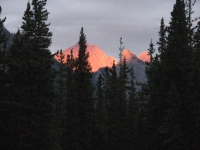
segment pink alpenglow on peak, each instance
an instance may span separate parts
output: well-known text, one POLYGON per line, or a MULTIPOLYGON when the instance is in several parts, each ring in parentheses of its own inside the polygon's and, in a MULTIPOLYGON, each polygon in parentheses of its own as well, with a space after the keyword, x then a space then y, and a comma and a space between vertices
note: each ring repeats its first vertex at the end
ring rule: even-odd
POLYGON ((150 61, 150 57, 146 51, 142 51, 144 52, 140 53, 139 59, 143 61, 144 62, 149 62, 150 61))
POLYGON ((125 56, 127 62, 132 61, 130 60, 135 59, 138 57, 129 50, 128 49, 124 49, 122 53, 122 60, 123 60, 125 56))
MULTIPOLYGON (((91 66, 92 67, 92 71, 95 72, 99 69, 103 67, 107 67, 105 66, 111 67, 113 63, 114 59, 116 63, 116 61, 115 58, 111 56, 106 56, 106 55, 103 50, 101 50, 98 46, 89 44, 87 42, 87 52, 89 52, 89 59, 88 59, 91 66)), ((70 47, 65 50, 63 50, 63 52, 65 56, 65 60, 66 60, 66 56, 70 54, 72 48, 73 50, 73 56, 77 58, 78 57, 79 45, 80 44, 75 44, 74 46, 70 47)), ((55 55, 55 59, 57 59, 58 61, 58 59, 55 55)))

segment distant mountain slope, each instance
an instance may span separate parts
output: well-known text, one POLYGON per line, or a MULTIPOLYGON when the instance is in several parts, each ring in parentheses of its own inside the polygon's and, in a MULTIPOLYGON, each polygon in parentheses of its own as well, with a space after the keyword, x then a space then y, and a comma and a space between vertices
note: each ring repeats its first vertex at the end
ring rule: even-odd
MULTIPOLYGON (((89 61, 92 67, 93 74, 93 78, 92 81, 94 85, 96 85, 98 78, 99 74, 104 72, 104 68, 107 67, 105 66, 112 67, 113 61, 115 60, 117 71, 119 71, 119 62, 116 61, 114 57, 110 56, 106 56, 105 52, 102 50, 97 47, 99 46, 87 44, 87 50, 89 53, 89 61)), ((126 61, 129 68, 130 68, 133 66, 137 82, 144 83, 148 80, 146 78, 145 69, 146 65, 145 65, 144 61, 148 61, 149 59, 147 52, 143 52, 143 54, 141 54, 145 57, 140 57, 140 59, 128 49, 124 49, 122 53, 122 58, 126 57, 126 61)), ((65 53, 65 57, 69 54, 70 54, 71 49, 73 49, 74 58, 78 56, 79 45, 77 44, 73 45, 75 46, 70 47, 65 50, 63 50, 64 55, 65 53)), ((58 59, 56 55, 54 59, 58 59)))
POLYGON ((12 44, 12 42, 14 35, 8 31, 4 26, 3 29, 8 37, 9 38, 7 42, 7 46, 10 47, 12 44))
MULTIPOLYGON (((133 66, 136 78, 137 83, 138 82, 142 82, 142 83, 146 82, 146 78, 145 69, 146 65, 145 65, 144 61, 141 60, 134 54, 129 50, 125 49, 122 54, 122 58, 124 58, 125 56, 127 64, 130 69, 133 66)), ((148 61, 147 58, 146 61, 148 61)))
MULTIPOLYGON (((129 68, 133 67, 134 69, 135 74, 136 78, 136 81, 141 83, 145 83, 147 81, 145 71, 145 67, 146 67, 145 63, 141 60, 134 54, 129 50, 125 49, 122 53, 122 58, 124 58, 125 56, 127 64, 129 68)), ((93 77, 93 82, 95 85, 98 79, 99 74, 104 72, 104 70, 105 69, 101 68, 96 72, 94 72, 93 77)), ((116 65, 117 70, 119 73, 119 61, 116 65)))

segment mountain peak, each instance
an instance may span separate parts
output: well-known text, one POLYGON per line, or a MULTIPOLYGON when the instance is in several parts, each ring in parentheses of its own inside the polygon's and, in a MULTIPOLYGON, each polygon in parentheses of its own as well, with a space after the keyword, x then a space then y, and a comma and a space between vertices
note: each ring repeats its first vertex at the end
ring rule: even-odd
POLYGON ((131 50, 126 49, 124 51, 123 49, 122 55, 122 59, 125 57, 127 61, 129 61, 133 59, 137 59, 137 56, 130 51, 131 50))
MULTIPOLYGON (((100 68, 107 67, 105 66, 111 67, 113 63, 113 59, 114 60, 116 61, 114 57, 110 56, 106 56, 105 52, 102 50, 97 46, 92 44, 86 43, 87 47, 87 52, 89 52, 89 61, 92 68, 93 73, 94 72, 98 70, 100 68)), ((65 59, 68 54, 70 54, 71 50, 72 49, 73 49, 73 53, 74 57, 78 57, 79 45, 77 42, 75 45, 64 50, 63 49, 64 56, 65 54, 65 59)), ((56 55, 55 58, 56 59, 58 60, 58 58, 56 55)))
POLYGON ((143 61, 144 62, 149 62, 150 61, 150 57, 148 53, 145 51, 144 51, 140 53, 139 59, 143 61))

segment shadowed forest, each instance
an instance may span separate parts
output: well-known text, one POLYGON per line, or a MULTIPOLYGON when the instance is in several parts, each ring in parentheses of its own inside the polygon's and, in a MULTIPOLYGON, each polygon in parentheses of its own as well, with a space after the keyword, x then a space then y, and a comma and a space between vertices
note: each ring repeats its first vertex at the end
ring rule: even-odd
MULTIPOLYGON (((103 72, 99 75, 97 84, 93 86, 92 79, 93 72, 89 60, 88 62, 89 54, 87 51, 86 36, 82 27, 80 31, 79 40, 79 50, 77 58, 73 56, 73 48, 66 58, 61 50, 52 55, 49 49, 52 41, 52 32, 49 31, 48 17, 49 13, 45 7, 48 0, 32 0, 32 2, 28 2, 26 10, 24 12, 23 21, 20 28, 14 34, 10 45, 8 43, 10 39, 4 26, 6 18, 0 18, 0 150, 7 150, 77 150, 81 149, 94 150, 183 150, 196 150, 200 149, 200 119, 199 115, 200 111, 200 18, 192 18, 193 10, 196 0, 176 0, 171 13, 171 19, 168 26, 165 25, 163 17, 160 22, 159 39, 155 44, 159 47, 156 50, 151 39, 148 50, 150 61, 146 63, 146 71, 147 83, 136 83, 134 69, 127 66, 126 59, 119 54, 120 61, 118 72, 114 61, 111 68, 107 67, 103 68, 103 72), (53 58, 57 54, 58 62, 53 58)), ((3 10, 0 6, 0 15, 3 10)))

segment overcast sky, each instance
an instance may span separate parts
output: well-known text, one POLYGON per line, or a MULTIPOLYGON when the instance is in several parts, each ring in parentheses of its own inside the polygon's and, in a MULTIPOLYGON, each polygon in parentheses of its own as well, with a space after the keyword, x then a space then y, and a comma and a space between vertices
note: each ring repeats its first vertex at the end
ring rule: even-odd
MULTIPOLYGON (((50 12, 48 22, 51 23, 49 30, 53 32, 52 43, 50 49, 52 53, 60 49, 65 49, 76 44, 79 39, 80 28, 83 26, 86 37, 88 43, 97 45, 100 49, 104 50, 107 55, 111 55, 118 59, 119 49, 118 51, 120 37, 123 37, 124 46, 138 56, 143 51, 147 50, 149 46, 150 40, 152 37, 154 44, 158 39, 158 34, 160 23, 160 19, 164 16, 165 24, 168 25, 170 18, 170 12, 172 11, 175 0, 48 0, 46 7, 49 12, 50 12)), ((22 18, 27 5, 28 0, 0 0, 0 5, 2 8, 1 18, 7 16, 5 27, 12 33, 16 32, 18 28, 20 28, 22 22, 22 18)), ((200 0, 198 0, 194 8, 195 13, 194 16, 200 16, 200 0)))

